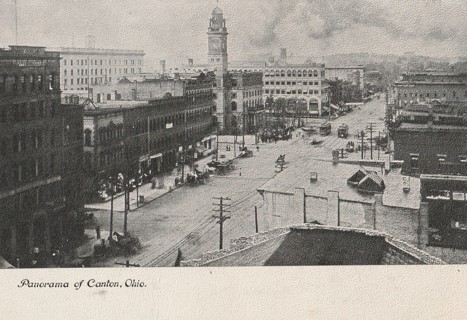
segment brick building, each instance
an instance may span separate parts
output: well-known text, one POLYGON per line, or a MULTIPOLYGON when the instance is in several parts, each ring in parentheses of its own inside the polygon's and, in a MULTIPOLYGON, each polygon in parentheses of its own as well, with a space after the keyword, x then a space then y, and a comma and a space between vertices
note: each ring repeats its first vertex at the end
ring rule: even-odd
POLYGON ((424 103, 428 103, 434 100, 442 102, 450 101, 463 100, 467 99, 467 74, 463 74, 435 72, 414 72, 402 74, 400 81, 394 81, 393 93, 393 99, 398 107, 404 107, 411 104, 424 103))
POLYGON ((32 249, 37 247, 46 252, 59 245, 63 239, 79 237, 82 231, 78 226, 78 218, 83 206, 82 197, 82 186, 80 176, 82 153, 82 107, 74 105, 60 105, 60 57, 58 52, 48 52, 43 47, 11 46, 9 50, 0 50, 0 179, 2 183, 0 187, 0 254, 16 264, 18 258, 21 266, 28 266, 32 249))
POLYGON ((177 166, 182 154, 186 149, 188 156, 195 157, 196 146, 208 149, 213 148, 213 139, 210 135, 213 129, 213 110, 212 101, 213 97, 211 92, 202 92, 178 97, 168 97, 151 100, 145 103, 136 101, 104 106, 97 107, 90 104, 84 112, 84 131, 85 165, 87 172, 86 190, 89 197, 94 196, 98 187, 110 176, 116 176, 118 173, 136 175, 136 172, 150 179, 158 174, 169 171, 177 166))
POLYGON ((428 245, 461 249, 467 249, 467 176, 451 175, 438 175, 422 174, 420 178, 421 182, 421 193, 422 201, 426 202, 428 206, 428 224, 429 228, 428 245))
POLYGON ((399 240, 387 234, 378 231, 307 224, 283 228, 277 228, 251 236, 231 240, 229 249, 205 253, 200 258, 181 262, 181 266, 186 267, 271 266, 301 266, 324 265, 421 265, 430 264, 443 265, 445 262, 399 240))
POLYGON ((215 79, 213 90, 215 102, 215 114, 220 131, 226 133, 235 133, 251 131, 255 125, 255 117, 262 105, 262 80, 261 73, 238 71, 228 72, 227 34, 226 22, 221 8, 217 7, 212 11, 212 15, 209 21, 208 34, 208 68, 214 71, 215 79))
POLYGON ((402 172, 411 175, 417 175, 426 173, 433 174, 467 174, 467 104, 463 102, 435 103, 428 105, 416 105, 405 107, 397 121, 393 136, 394 144, 394 160, 403 160, 402 172))

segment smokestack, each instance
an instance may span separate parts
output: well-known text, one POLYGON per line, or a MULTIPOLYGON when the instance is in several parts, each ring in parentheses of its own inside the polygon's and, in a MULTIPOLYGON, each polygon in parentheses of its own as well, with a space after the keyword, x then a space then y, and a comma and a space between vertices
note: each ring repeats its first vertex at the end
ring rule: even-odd
POLYGON ((287 57, 287 49, 285 48, 281 48, 280 51, 280 58, 285 61, 287 57))
POLYGON ((166 72, 166 61, 164 60, 160 60, 160 72, 161 74, 165 74, 166 72))
POLYGON ((189 66, 193 66, 194 62, 193 64, 193 59, 189 58, 188 60, 188 64, 189 66))

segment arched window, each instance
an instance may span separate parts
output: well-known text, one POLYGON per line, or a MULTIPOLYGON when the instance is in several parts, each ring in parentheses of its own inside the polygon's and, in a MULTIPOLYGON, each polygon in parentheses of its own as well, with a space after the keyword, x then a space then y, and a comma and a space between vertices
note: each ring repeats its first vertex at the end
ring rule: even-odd
POLYGON ((318 77, 318 71, 316 70, 314 70, 314 77, 318 77))
POLYGON ((231 106, 231 111, 237 111, 237 103, 234 101, 232 101, 231 106))

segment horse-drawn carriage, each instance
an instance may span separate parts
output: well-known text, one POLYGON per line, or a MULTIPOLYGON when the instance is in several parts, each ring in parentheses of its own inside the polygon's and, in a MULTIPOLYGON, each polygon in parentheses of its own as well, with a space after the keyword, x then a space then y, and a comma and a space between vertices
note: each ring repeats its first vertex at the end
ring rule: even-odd
POLYGON ((243 147, 240 152, 239 157, 251 157, 253 156, 253 152, 252 150, 248 150, 247 147, 243 147))
POLYGON ((233 160, 221 161, 212 160, 212 161, 207 164, 207 167, 208 171, 216 172, 216 173, 220 175, 224 175, 228 173, 230 171, 234 169, 233 160))
POLYGON ((117 237, 117 241, 115 243, 117 247, 125 252, 125 253, 130 254, 134 254, 138 251, 137 250, 141 249, 141 245, 138 237, 136 237, 132 236, 128 231, 127 233, 122 235, 117 232, 114 232, 113 235, 117 237))
POLYGON ((186 181, 188 185, 194 186, 202 184, 206 184, 206 183, 209 178, 209 173, 208 171, 202 172, 195 169, 194 172, 191 172, 187 173, 186 181))

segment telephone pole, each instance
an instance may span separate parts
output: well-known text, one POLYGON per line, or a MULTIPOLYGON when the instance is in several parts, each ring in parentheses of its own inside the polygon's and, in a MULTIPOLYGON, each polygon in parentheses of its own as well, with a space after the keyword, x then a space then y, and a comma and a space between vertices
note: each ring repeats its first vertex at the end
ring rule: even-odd
POLYGON ((114 197, 114 186, 113 177, 111 177, 111 200, 110 217, 109 239, 109 241, 112 241, 113 233, 113 217, 114 211, 113 213, 114 197))
POLYGON ((230 207, 232 205, 224 203, 224 201, 228 201, 232 200, 230 198, 222 197, 219 198, 213 197, 213 200, 219 200, 219 203, 213 203, 213 205, 217 207, 216 208, 212 210, 215 212, 219 212, 219 216, 215 215, 212 216, 217 219, 218 219, 218 222, 216 222, 220 225, 219 244, 219 249, 222 250, 223 248, 223 224, 227 219, 231 219, 228 217, 224 216, 224 213, 229 213, 230 211, 226 209, 230 207))
POLYGON ((370 158, 372 161, 373 157, 373 127, 374 123, 369 123, 369 128, 366 129, 369 129, 370 133, 370 158))

